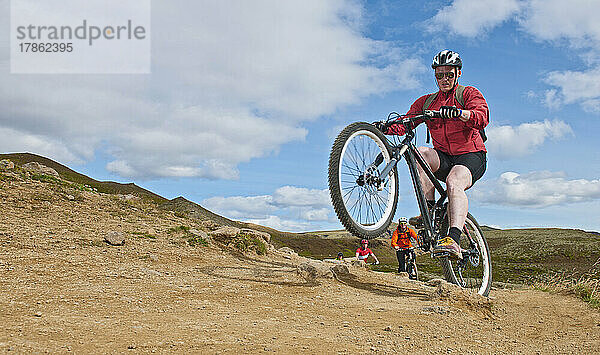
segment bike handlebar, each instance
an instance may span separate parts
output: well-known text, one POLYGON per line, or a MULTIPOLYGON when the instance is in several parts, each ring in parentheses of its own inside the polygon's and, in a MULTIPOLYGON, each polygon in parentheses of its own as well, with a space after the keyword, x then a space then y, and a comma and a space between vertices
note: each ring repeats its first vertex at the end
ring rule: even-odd
POLYGON ((441 114, 439 110, 425 110, 423 114, 411 117, 406 117, 406 115, 403 116, 399 115, 391 117, 388 117, 388 121, 385 124, 387 128, 388 128, 396 124, 403 124, 406 128, 408 124, 419 120, 423 120, 428 121, 437 118, 441 118, 441 114), (390 119, 395 119, 391 122, 390 119))

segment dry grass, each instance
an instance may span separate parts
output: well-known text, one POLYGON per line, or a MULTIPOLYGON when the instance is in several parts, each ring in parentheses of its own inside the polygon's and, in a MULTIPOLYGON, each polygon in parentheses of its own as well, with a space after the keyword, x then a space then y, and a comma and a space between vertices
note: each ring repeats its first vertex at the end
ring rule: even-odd
POLYGON ((543 280, 534 283, 534 287, 541 290, 554 293, 573 294, 580 298, 594 308, 600 309, 600 259, 592 266, 589 272, 579 276, 565 273, 557 273, 550 276, 543 280))

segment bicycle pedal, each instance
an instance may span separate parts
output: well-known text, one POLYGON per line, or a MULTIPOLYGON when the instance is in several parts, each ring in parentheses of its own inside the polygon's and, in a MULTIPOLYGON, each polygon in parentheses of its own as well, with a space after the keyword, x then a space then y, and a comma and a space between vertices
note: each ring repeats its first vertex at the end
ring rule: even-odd
POLYGON ((457 261, 459 261, 463 259, 463 258, 460 257, 450 253, 446 251, 442 251, 436 252, 434 250, 433 255, 433 257, 438 258, 442 258, 447 257, 452 260, 457 261))

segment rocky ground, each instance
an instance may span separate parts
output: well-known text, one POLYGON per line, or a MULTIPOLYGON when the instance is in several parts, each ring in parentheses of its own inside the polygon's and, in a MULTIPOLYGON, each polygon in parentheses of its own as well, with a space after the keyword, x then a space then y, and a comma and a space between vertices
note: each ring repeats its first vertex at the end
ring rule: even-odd
POLYGON ((493 290, 489 299, 474 295, 439 281, 424 283, 409 280, 403 275, 373 272, 359 266, 330 264, 306 259, 286 249, 276 250, 269 242, 269 237, 259 232, 223 228, 214 222, 192 220, 134 196, 101 194, 88 188, 2 165, 0 173, 0 352, 150 353, 154 352, 239 353, 372 353, 600 353, 600 314, 576 298, 530 290, 493 290))

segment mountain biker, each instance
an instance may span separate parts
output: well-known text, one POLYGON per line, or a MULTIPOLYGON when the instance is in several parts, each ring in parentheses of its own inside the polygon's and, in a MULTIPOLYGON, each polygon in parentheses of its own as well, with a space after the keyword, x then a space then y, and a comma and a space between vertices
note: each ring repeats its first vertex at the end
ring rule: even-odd
MULTIPOLYGON (((442 119, 425 122, 433 140, 433 148, 419 146, 418 150, 438 179, 446 183, 449 204, 448 209, 450 228, 447 236, 440 239, 434 249, 434 255, 441 256, 447 252, 452 257, 463 258, 459 244, 461 231, 464 225, 468 211, 468 199, 465 192, 483 175, 486 169, 486 150, 481 132, 489 122, 489 110, 486 100, 477 88, 470 86, 464 86, 462 106, 457 97, 458 80, 462 73, 462 61, 458 53, 448 50, 443 50, 434 57, 432 65, 439 90, 426 109, 440 111, 442 119)), ((431 210, 435 202, 435 190, 422 168, 418 165, 419 174, 427 202, 427 206, 431 210)), ((412 116, 422 114, 427 100, 430 94, 421 97, 413 103, 407 115, 412 116)), ((382 124, 378 124, 384 134, 405 135, 404 125, 394 125, 390 128, 382 124)), ((422 216, 417 216, 410 219, 411 224, 416 225, 422 224, 422 216)), ((413 128, 422 123, 414 122, 413 128)))
POLYGON ((379 261, 373 252, 368 247, 368 242, 365 238, 361 240, 361 245, 356 251, 356 257, 358 260, 362 260, 366 262, 367 258, 371 255, 375 260, 375 264, 379 264, 379 261))
POLYGON ((344 257, 342 252, 338 252, 337 256, 335 260, 342 261, 344 260, 344 257))
POLYGON ((414 240, 418 240, 418 237, 415 231, 411 228, 407 226, 407 220, 405 217, 401 217, 398 222, 398 227, 393 233, 391 242, 391 246, 396 250, 396 254, 398 261, 398 272, 406 272, 406 262, 410 255, 414 258, 414 248, 411 242, 411 238, 414 240))

